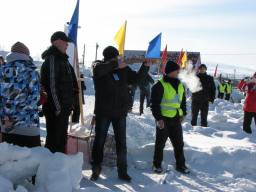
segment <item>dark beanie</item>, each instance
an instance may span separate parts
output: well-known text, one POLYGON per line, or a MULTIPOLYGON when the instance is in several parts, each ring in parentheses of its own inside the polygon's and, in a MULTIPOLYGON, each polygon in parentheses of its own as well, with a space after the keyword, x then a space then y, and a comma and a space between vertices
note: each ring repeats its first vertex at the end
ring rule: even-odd
POLYGON ((203 66, 206 70, 207 68, 205 64, 201 64, 199 67, 200 70, 203 66))
POLYGON ((167 61, 166 66, 165 64, 165 69, 164 70, 166 75, 172 72, 180 69, 180 66, 176 63, 172 61, 167 61))
POLYGON ((11 48, 11 52, 14 52, 21 53, 25 54, 29 56, 30 55, 30 51, 29 50, 24 44, 20 42, 16 42, 11 48))
POLYGON ((103 51, 104 60, 106 61, 114 58, 118 56, 119 56, 119 52, 118 51, 115 47, 111 46, 107 46, 109 47, 106 47, 103 51))

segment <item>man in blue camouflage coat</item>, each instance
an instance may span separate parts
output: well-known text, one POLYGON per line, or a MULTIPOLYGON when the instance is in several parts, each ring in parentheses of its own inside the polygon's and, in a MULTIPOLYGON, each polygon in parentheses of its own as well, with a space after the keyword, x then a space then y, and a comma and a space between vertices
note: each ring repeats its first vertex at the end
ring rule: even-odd
POLYGON ((6 57, 7 63, 1 66, 0 75, 0 80, 1 88, 0 97, 1 107, 0 114, 2 126, 1 127, 1 131, 3 134, 3 141, 16 145, 30 147, 40 146, 40 136, 39 117, 37 111, 37 104, 40 98, 40 88, 39 77, 35 71, 36 67, 32 62, 32 58, 28 55, 30 55, 29 49, 21 42, 17 42, 12 46, 11 51, 6 57))

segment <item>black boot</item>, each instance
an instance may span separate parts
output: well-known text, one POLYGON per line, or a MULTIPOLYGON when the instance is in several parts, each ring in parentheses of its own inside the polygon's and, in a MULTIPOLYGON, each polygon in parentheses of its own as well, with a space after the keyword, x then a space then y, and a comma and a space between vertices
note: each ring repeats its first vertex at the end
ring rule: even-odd
POLYGON ((98 179, 102 169, 100 166, 93 166, 92 169, 92 173, 90 177, 90 180, 95 181, 98 179))
POLYGON ((123 181, 130 182, 131 182, 132 178, 127 174, 127 167, 121 167, 123 168, 118 168, 118 178, 123 181))

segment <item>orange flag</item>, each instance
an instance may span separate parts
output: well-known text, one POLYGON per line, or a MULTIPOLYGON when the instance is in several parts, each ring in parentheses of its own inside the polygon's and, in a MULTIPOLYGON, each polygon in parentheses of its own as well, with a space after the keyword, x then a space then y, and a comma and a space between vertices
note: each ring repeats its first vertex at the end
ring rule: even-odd
POLYGON ((162 71, 165 75, 164 71, 167 60, 167 45, 166 45, 165 49, 162 55, 162 58, 165 58, 165 62, 164 60, 162 67, 162 71))
POLYGON ((216 77, 217 73, 218 64, 217 64, 214 75, 214 79, 216 77))
POLYGON ((182 64, 182 60, 183 52, 183 47, 180 53, 178 61, 178 64, 181 68, 182 64))

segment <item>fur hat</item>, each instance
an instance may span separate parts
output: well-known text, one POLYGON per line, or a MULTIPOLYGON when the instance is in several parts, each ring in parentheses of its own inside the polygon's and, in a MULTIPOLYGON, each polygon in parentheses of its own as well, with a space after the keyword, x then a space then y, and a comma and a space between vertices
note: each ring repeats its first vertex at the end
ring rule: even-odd
POLYGON ((166 66, 165 64, 165 69, 164 70, 166 75, 172 72, 180 69, 180 66, 176 63, 172 61, 167 61, 166 66))
POLYGON ((119 52, 118 51, 115 47, 111 46, 107 46, 109 47, 106 47, 103 51, 104 60, 106 61, 114 58, 118 56, 119 56, 119 52))
POLYGON ((207 68, 205 64, 201 64, 199 67, 200 70, 203 66, 207 71, 207 68))
POLYGON ((11 48, 11 52, 14 52, 21 53, 25 54, 29 56, 30 55, 30 51, 29 50, 24 44, 20 42, 16 42, 11 48))

